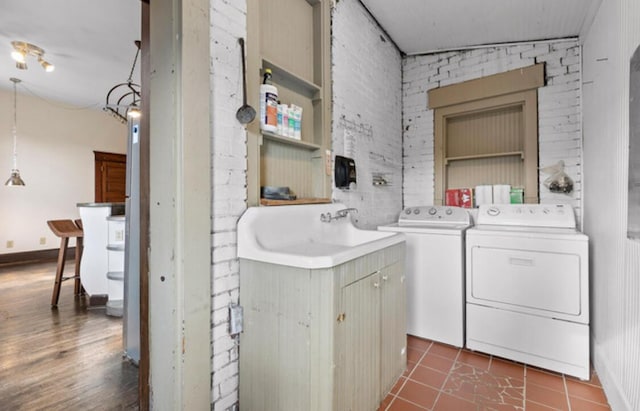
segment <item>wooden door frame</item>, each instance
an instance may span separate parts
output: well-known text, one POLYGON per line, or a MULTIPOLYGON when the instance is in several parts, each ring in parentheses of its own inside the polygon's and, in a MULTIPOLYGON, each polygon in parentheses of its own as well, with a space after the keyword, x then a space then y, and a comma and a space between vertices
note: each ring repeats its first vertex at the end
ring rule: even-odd
POLYGON ((149 200, 150 184, 149 150, 150 146, 150 89, 149 85, 150 77, 150 9, 149 0, 144 0, 140 3, 141 9, 141 107, 139 153, 140 193, 140 220, 139 224, 140 234, 139 252, 140 310, 140 354, 138 379, 139 409, 145 411, 150 409, 150 395, 149 374, 150 366, 149 343, 149 278, 149 258, 148 254, 149 244, 149 214, 150 204, 149 200))
POLYGON ((141 236, 141 287, 141 301, 146 301, 149 307, 141 316, 141 323, 146 322, 147 337, 145 349, 148 354, 148 372, 143 368, 141 390, 148 386, 148 407, 168 409, 209 409, 211 405, 212 380, 211 283, 211 221, 212 217, 211 144, 211 73, 209 0, 171 0, 149 3, 148 22, 143 37, 148 34, 148 65, 144 72, 148 81, 143 86, 154 98, 143 100, 144 111, 150 120, 140 150, 143 177, 141 181, 141 227, 144 231, 141 236))

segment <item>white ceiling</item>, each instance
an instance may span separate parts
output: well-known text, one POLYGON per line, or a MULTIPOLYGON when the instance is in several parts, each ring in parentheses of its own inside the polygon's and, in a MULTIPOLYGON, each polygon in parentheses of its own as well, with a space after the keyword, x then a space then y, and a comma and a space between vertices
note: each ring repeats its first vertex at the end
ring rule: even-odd
POLYGON ((361 0, 402 51, 409 55, 481 45, 517 42, 578 36, 589 27, 602 0, 401 0, 397 1, 385 0, 361 0))
MULTIPOLYGON (((0 0, 0 88, 11 89, 10 76, 24 80, 20 92, 30 91, 38 96, 83 106, 103 107, 107 91, 116 84, 127 80, 136 49, 133 41, 140 39, 140 0, 0 0), (33 57, 28 58, 29 70, 18 70, 10 56, 12 40, 31 42, 45 49, 45 59, 56 65, 56 71, 46 74, 33 57)), ((414 54, 481 45, 577 36, 590 26, 601 0, 361 0, 404 53, 414 54)), ((139 83, 139 75, 135 73, 133 80, 139 83)))
MULTIPOLYGON (((82 107, 93 106, 100 109, 104 104, 107 91, 116 84, 127 81, 136 50, 134 41, 140 39, 140 22, 141 10, 140 1, 133 0, 1 0, 0 5, 0 89, 12 89, 11 76, 23 80, 17 92, 32 93, 43 98, 56 100, 82 107), (56 66, 55 72, 46 73, 32 56, 27 58, 28 70, 20 70, 15 67, 15 62, 10 56, 12 49, 10 42, 15 40, 33 43, 45 50, 45 59, 56 66)), ((139 76, 136 72, 132 80, 139 83, 139 76)))

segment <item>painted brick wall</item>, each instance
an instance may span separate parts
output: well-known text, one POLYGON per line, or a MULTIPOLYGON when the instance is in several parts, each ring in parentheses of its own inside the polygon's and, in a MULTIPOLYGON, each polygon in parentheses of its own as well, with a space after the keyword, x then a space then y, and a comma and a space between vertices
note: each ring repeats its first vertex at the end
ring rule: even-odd
POLYGON ((399 51, 359 2, 355 0, 340 0, 332 12, 332 78, 333 82, 332 145, 334 154, 351 156, 356 162, 358 184, 354 190, 344 191, 333 188, 333 199, 360 210, 353 217, 356 224, 363 228, 375 228, 381 224, 395 221, 402 207, 402 59, 399 51), (374 175, 381 175, 389 185, 373 186, 372 181, 374 175))
POLYGON ((574 180, 574 192, 569 195, 552 193, 541 184, 549 176, 540 173, 539 179, 540 183, 539 194, 541 203, 567 203, 572 205, 580 218, 582 193, 582 143, 580 98, 581 64, 580 47, 577 40, 569 39, 561 41, 523 44, 500 47, 493 47, 408 57, 403 60, 403 87, 404 169, 404 207, 434 203, 434 172, 433 111, 427 109, 428 100, 427 91, 431 89, 527 66, 542 62, 546 63, 546 86, 538 90, 539 134, 539 166, 544 167, 555 164, 559 160, 564 160, 566 173, 574 180))
POLYGON ((213 411, 225 411, 238 401, 238 349, 229 333, 229 304, 239 300, 239 265, 237 257, 236 223, 246 208, 246 172, 247 168, 246 149, 246 133, 244 127, 235 119, 235 112, 242 104, 242 85, 240 51, 237 39, 246 36, 246 0, 211 0, 211 43, 212 133, 213 170, 212 237, 212 366, 213 374, 211 399, 213 411))

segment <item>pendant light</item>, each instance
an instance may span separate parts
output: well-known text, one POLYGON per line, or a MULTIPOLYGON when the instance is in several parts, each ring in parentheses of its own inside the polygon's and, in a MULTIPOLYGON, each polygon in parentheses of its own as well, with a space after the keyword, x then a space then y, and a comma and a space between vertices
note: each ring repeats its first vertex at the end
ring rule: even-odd
POLYGON ((140 108, 141 98, 141 90, 140 85, 134 83, 132 79, 136 65, 137 60, 140 52, 141 42, 137 39, 134 43, 136 47, 136 53, 132 65, 129 76, 126 82, 117 84, 108 91, 106 98, 106 103, 103 109, 105 111, 123 123, 127 122, 129 118, 139 118, 141 114, 140 108))
POLYGON ((13 82, 14 96, 14 114, 12 131, 13 141, 13 167, 11 171, 11 175, 5 183, 6 186, 24 186, 25 184, 20 175, 17 165, 17 84, 21 82, 21 80, 16 78, 9 78, 13 82))

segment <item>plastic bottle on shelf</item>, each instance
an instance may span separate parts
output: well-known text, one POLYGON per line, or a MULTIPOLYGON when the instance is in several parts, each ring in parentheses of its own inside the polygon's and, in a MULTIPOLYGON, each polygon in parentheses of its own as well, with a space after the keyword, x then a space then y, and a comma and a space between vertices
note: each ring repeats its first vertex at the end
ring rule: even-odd
POLYGON ((283 120, 284 112, 286 105, 282 104, 278 104, 277 107, 277 134, 282 135, 283 135, 283 120))
POLYGON ((262 130, 275 133, 277 132, 277 116, 278 94, 277 88, 271 83, 272 72, 270 68, 266 68, 264 71, 263 83, 260 87, 260 125, 262 130))
POLYGON ((298 140, 301 140, 301 130, 302 110, 304 110, 300 107, 295 105, 292 105, 294 117, 294 134, 292 137, 298 140))
POLYGON ((288 124, 286 130, 286 135, 289 137, 294 138, 295 136, 295 115, 293 106, 289 106, 288 109, 288 124))

